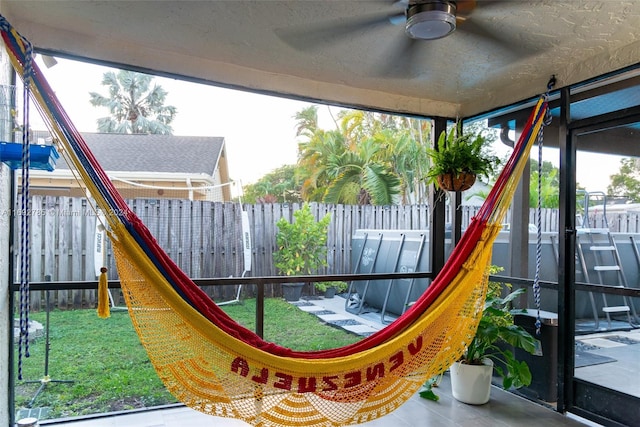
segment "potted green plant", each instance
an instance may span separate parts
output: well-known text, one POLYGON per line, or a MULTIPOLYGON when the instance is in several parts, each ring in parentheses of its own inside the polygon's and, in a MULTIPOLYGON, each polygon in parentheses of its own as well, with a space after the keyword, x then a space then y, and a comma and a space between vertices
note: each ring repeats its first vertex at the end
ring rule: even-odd
POLYGON ((440 134, 435 148, 427 148, 427 154, 431 162, 431 166, 427 173, 427 179, 429 183, 437 183, 440 188, 447 191, 464 191, 470 188, 475 182, 477 176, 483 176, 487 178, 493 173, 500 163, 500 159, 488 150, 486 138, 480 133, 474 134, 462 134, 460 126, 453 126, 449 132, 444 131, 440 134))
MULTIPOLYGON (((329 213, 317 222, 311 211, 309 204, 305 203, 301 208, 293 214, 294 220, 290 223, 284 218, 280 218, 277 222, 278 231, 276 237, 277 250, 273 253, 274 264, 281 274, 289 276, 308 275, 314 272, 319 268, 327 265, 327 231, 331 218, 329 213)), ((293 301, 300 299, 304 283, 284 283, 283 288, 283 294, 286 300, 293 301)))
POLYGON ((341 281, 324 281, 322 282, 316 282, 315 285, 316 290, 323 293, 325 298, 333 298, 336 293, 341 293, 347 290, 348 286, 347 282, 341 281))
MULTIPOLYGON (((450 371, 451 375, 452 393, 455 398, 465 403, 476 404, 484 404, 489 400, 492 375, 496 374, 502 378, 502 385, 504 389, 525 387, 531 383, 531 373, 526 363, 515 358, 512 348, 520 348, 532 354, 538 349, 538 341, 522 327, 514 324, 514 315, 519 311, 511 308, 513 300, 525 292, 524 288, 518 289, 502 297, 503 289, 511 290, 511 285, 494 282, 490 282, 482 315, 476 332, 461 359, 452 365, 450 371)), ((496 267, 491 267, 491 274, 500 270, 496 267)))

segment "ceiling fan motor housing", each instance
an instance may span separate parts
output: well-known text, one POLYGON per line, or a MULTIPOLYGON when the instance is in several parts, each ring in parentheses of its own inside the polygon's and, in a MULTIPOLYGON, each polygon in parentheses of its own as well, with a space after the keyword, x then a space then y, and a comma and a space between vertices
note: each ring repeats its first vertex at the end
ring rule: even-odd
POLYGON ((447 1, 427 1, 410 4, 407 10, 406 32, 409 37, 416 39, 432 40, 444 37, 452 33, 456 28, 456 6, 455 2, 447 1))

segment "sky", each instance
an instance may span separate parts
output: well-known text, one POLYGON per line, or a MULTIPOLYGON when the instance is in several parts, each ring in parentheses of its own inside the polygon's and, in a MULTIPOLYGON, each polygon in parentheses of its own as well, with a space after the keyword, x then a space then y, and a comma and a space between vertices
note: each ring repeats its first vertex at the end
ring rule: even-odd
MULTIPOLYGON (((177 107, 177 113, 172 124, 174 135, 225 137, 231 180, 240 181, 244 185, 254 182, 267 173, 283 165, 296 163, 297 145, 294 114, 302 109, 308 107, 311 103, 222 88, 159 77, 153 80, 168 92, 165 104, 177 107)), ((104 72, 112 69, 96 65, 58 58, 55 66, 47 68, 39 62, 41 70, 77 129, 82 132, 97 132, 96 119, 109 115, 107 109, 91 106, 89 93, 93 91, 107 96, 107 87, 100 84, 104 72)), ((32 128, 36 130, 44 129, 44 124, 32 119, 32 128)), ((329 116, 326 105, 319 108, 319 117, 329 116)), ((337 112, 338 107, 331 107, 337 112)))
MULTIPOLYGON (((270 96, 159 77, 153 80, 168 92, 166 104, 177 107, 177 113, 172 125, 175 135, 225 137, 231 179, 243 185, 253 183, 269 172, 283 165, 296 163, 298 141, 295 134, 295 114, 312 103, 270 96)), ((37 57, 40 67, 76 127, 83 132, 97 132, 96 119, 109 115, 107 109, 90 106, 88 93, 94 91, 107 95, 107 88, 101 85, 102 76, 109 68, 87 63, 57 58, 58 63, 50 68, 45 67, 37 57)), ((578 153, 578 183, 590 191, 606 191, 610 175, 618 171, 620 158, 612 156, 578 153)), ((320 127, 327 129, 333 126, 329 109, 333 115, 341 108, 324 106, 319 107, 320 127)), ((543 159, 559 165, 558 150, 545 149, 543 159)), ((36 130, 44 129, 44 125, 38 126, 38 120, 32 119, 32 128, 36 130)), ((503 146, 497 150, 501 156, 505 151, 503 146)))

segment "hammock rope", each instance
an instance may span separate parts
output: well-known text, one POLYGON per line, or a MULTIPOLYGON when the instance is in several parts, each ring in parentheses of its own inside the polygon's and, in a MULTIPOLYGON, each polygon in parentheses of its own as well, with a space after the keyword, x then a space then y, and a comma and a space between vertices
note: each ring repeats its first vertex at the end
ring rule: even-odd
MULTIPOLYGON (((542 255, 542 185, 543 153, 544 127, 550 125, 552 119, 550 109, 547 108, 545 114, 543 125, 538 134, 538 174, 537 191, 538 193, 536 211, 536 243, 535 266, 535 271, 533 284, 534 304, 536 308, 536 319, 535 323, 536 335, 540 336, 542 323, 540 314, 541 308, 541 297, 540 278, 542 255)), ((547 85, 547 90, 543 96, 545 101, 548 102, 550 92, 556 84, 556 77, 552 76, 547 85)))
POLYGON ((18 379, 22 379, 23 356, 28 358, 30 354, 29 347, 29 334, 30 284, 30 236, 31 202, 29 191, 29 184, 30 180, 29 173, 31 161, 29 115, 31 77, 33 73, 32 63, 32 46, 28 41, 21 39, 25 47, 26 60, 22 77, 25 83, 23 89, 22 134, 21 177, 22 183, 20 196, 20 214, 21 224, 20 233, 21 249, 20 253, 21 259, 21 269, 19 293, 20 307, 18 351, 18 379))
MULTIPOLYGON (((84 184, 106 216, 122 289, 133 324, 158 374, 168 390, 186 405, 212 415, 237 418, 257 426, 296 426, 333 427, 370 421, 393 411, 413 395, 426 380, 444 371, 461 356, 474 334, 484 306, 492 248, 534 141, 543 124, 547 108, 546 99, 541 96, 515 147, 514 151, 484 204, 453 251, 442 271, 413 305, 396 321, 382 330, 352 345, 328 350, 305 352, 285 348, 265 341, 230 318, 182 272, 157 243, 149 231, 130 209, 114 187, 65 112, 37 66, 33 63, 33 74, 28 83, 33 98, 70 167, 84 184)), ((19 72, 25 69, 27 55, 18 33, 0 16, 2 35, 13 65, 19 72)))

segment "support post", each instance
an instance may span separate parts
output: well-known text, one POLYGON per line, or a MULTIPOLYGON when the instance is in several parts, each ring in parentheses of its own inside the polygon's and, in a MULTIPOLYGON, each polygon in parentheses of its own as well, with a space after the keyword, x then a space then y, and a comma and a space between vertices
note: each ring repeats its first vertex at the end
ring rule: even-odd
MULTIPOLYGON (((444 265, 445 259, 445 223, 446 193, 441 190, 434 184, 429 193, 430 197, 429 204, 431 208, 430 229, 430 260, 431 272, 435 275, 441 270, 444 265)), ((433 120, 432 146, 436 146, 436 142, 439 135, 446 130, 447 119, 440 117, 433 120)))
MULTIPOLYGON (((509 275, 513 277, 527 278, 529 276, 528 267, 528 262, 522 262, 529 259, 529 215, 530 205, 529 201, 530 189, 530 160, 528 159, 522 176, 514 194, 511 206, 511 224, 509 236, 510 243, 509 260, 509 275)), ((521 135, 527 118, 520 117, 516 123, 516 134, 521 135)))
POLYGON ((559 121, 560 174, 559 181, 559 208, 560 212, 559 225, 558 300, 559 331, 558 336, 558 391, 557 412, 564 413, 573 406, 573 380, 575 361, 575 253, 576 231, 575 217, 576 203, 576 146, 574 137, 569 130, 570 116, 570 93, 569 88, 562 88, 560 101, 561 107, 559 121))
POLYGON ((265 297, 264 292, 264 284, 262 283, 257 284, 256 307, 256 333, 260 338, 264 338, 264 301, 265 297))

